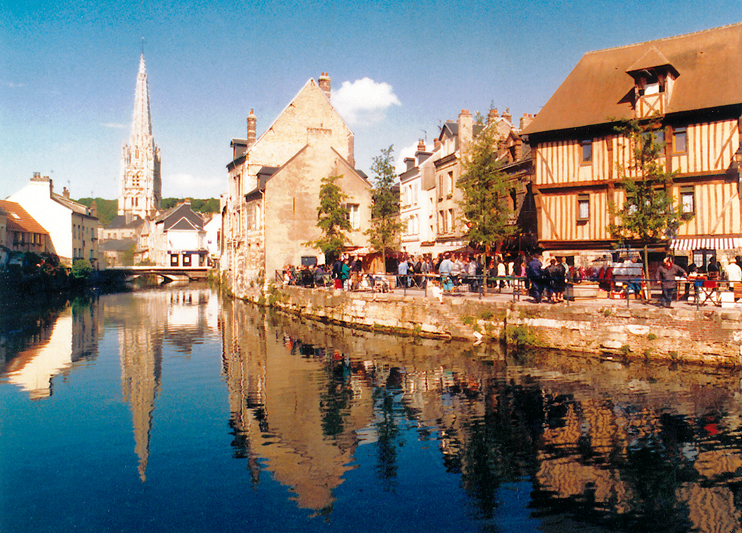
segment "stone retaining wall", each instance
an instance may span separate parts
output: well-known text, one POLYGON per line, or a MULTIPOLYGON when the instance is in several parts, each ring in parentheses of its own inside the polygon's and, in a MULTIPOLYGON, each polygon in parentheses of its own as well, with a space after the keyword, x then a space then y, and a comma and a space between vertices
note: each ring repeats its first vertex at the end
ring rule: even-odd
POLYGON ((672 309, 637 307, 630 308, 607 301, 604 306, 573 304, 554 306, 524 302, 484 300, 460 297, 445 298, 441 304, 437 299, 397 294, 349 293, 341 291, 270 286, 265 293, 256 290, 244 295, 245 299, 306 317, 358 328, 445 339, 460 339, 485 342, 496 340, 603 356, 681 361, 728 366, 742 366, 742 311, 715 308, 699 310, 676 308, 672 309))

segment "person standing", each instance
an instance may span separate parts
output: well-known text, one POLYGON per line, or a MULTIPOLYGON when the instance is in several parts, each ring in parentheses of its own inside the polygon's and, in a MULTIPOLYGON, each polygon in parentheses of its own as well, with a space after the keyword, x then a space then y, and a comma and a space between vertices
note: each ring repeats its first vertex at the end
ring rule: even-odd
POLYGON ((672 302, 675 298, 677 293, 677 282, 676 277, 680 277, 687 278, 688 274, 680 267, 674 264, 671 255, 664 258, 662 263, 657 272, 662 288, 661 305, 668 308, 672 307, 672 302))
POLYGON ((541 303, 541 298, 544 287, 544 273, 542 267, 542 263, 539 254, 534 254, 532 258, 527 264, 526 273, 527 278, 530 282, 531 286, 531 293, 536 303, 541 303))
MULTIPOLYGON (((738 285, 742 280, 742 270, 736 261, 728 264, 726 268, 726 277, 729 284, 729 290, 733 292, 739 291, 738 285)), ((736 302, 736 297, 734 299, 736 302)))
POLYGON ((449 253, 445 253, 441 262, 438 268, 438 272, 441 278, 441 287, 445 292, 449 292, 453 286, 451 279, 451 272, 453 267, 453 263, 451 262, 449 253))

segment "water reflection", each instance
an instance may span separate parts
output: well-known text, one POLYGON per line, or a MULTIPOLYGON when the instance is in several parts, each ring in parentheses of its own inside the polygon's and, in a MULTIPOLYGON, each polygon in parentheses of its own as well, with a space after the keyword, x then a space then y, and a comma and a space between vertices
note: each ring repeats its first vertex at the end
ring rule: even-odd
POLYGON ((384 490, 394 490, 404 441, 412 427, 420 440, 436 439, 446 471, 461 475, 461 483, 474 505, 473 512, 484 521, 499 517, 503 488, 529 478, 532 487, 530 507, 546 529, 556 516, 625 531, 739 531, 742 464, 739 436, 740 398, 738 376, 696 368, 682 369, 648 365, 633 365, 533 354, 525 361, 475 348, 462 358, 460 346, 403 341, 271 317, 264 318, 238 303, 223 307, 225 372, 228 376, 235 441, 257 479, 262 463, 295 492, 298 505, 326 513, 347 470, 356 466, 352 457, 360 443, 376 447, 374 470, 384 490))
MULTIPOLYGON (((200 473, 212 497, 249 510, 274 481, 289 490, 295 507, 339 529, 380 530, 410 526, 508 531, 586 529, 593 531, 742 531, 742 399, 738 372, 594 360, 539 353, 505 353, 490 347, 374 335, 279 315, 240 302, 224 301, 206 287, 190 287, 113 295, 66 308, 6 360, 0 386, 15 385, 39 408, 53 410, 49 397, 73 393, 61 387, 82 367, 91 373, 90 383, 105 379, 104 368, 113 368, 124 410, 130 417, 128 453, 135 451, 139 492, 126 503, 134 510, 143 501, 170 502, 172 487, 187 487, 198 459, 209 463, 200 473), (223 474, 236 464, 253 491, 244 491, 240 476, 223 474), (217 420, 205 438, 204 418, 217 420), (158 437, 165 450, 158 455, 152 443, 158 437), (179 410, 201 414, 178 419, 179 410)), ((89 435, 114 441, 116 425, 106 426, 99 421, 88 426, 89 435)), ((169 527, 167 511, 154 504, 147 511, 152 522, 169 527)), ((127 477, 109 456, 95 464, 110 465, 107 480, 127 477)), ((195 511, 185 504, 171 511, 198 522, 195 511)), ((61 494, 72 489, 43 478, 48 489, 61 494)), ((204 517, 200 518, 219 530, 220 516, 204 517)), ((7 430, 0 433, 1 449, 10 448, 7 430)), ((286 516, 286 509, 273 500, 275 516, 286 516)), ((300 530, 308 524, 299 521, 280 525, 300 530)), ((33 412, 24 406, 12 415, 22 417, 33 412)), ((19 476, 17 484, 41 481, 19 476)), ((74 454, 75 445, 56 447, 74 454)), ((73 405, 62 416, 76 417, 73 405)))
POLYGON ((162 377, 163 347, 169 345, 179 352, 187 355, 191 354, 193 347, 203 343, 208 335, 216 331, 217 297, 207 288, 194 289, 186 287, 177 289, 110 295, 106 300, 105 317, 106 325, 117 327, 121 370, 121 384, 123 400, 131 409, 135 443, 135 451, 139 460, 138 470, 141 481, 146 481, 146 472, 149 456, 155 401, 160 391, 162 377))
MULTIPOLYGON (((18 386, 34 400, 39 400, 50 397, 53 391, 53 378, 58 375, 66 376, 74 364, 92 360, 97 356, 98 337, 102 328, 102 314, 99 307, 88 301, 81 299, 63 308, 55 318, 32 322, 39 328, 31 337, 15 340, 22 348, 17 352, 3 350, 4 374, 9 382, 18 386)), ((0 345, 7 348, 8 342, 4 336, 0 341, 0 345)))

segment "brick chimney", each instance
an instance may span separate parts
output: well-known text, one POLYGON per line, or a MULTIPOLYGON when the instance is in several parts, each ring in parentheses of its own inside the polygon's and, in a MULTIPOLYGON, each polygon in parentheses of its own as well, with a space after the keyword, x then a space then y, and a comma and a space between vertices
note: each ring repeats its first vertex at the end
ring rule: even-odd
POLYGON ((509 122, 512 123, 512 116, 510 113, 509 108, 506 108, 506 109, 505 113, 501 116, 509 122))
POLYGON ((434 142, 434 152, 439 150, 440 149, 442 145, 440 139, 436 138, 434 142))
POLYGON ((331 79, 329 73, 323 72, 318 79, 318 84, 319 88, 323 91, 329 101, 331 97, 331 79))
POLYGON ((257 120, 253 110, 252 108, 247 119, 247 149, 249 150, 255 142, 256 138, 256 124, 257 120))
POLYGON ((62 194, 64 198, 69 199, 70 197, 70 191, 65 187, 63 187, 63 191, 62 194))
POLYGON ((417 151, 420 152, 424 152, 426 151, 426 147, 425 143, 423 139, 419 139, 419 141, 417 147, 417 151))
POLYGON ((520 122, 520 129, 522 130, 526 128, 532 121, 535 115, 524 113, 523 117, 521 117, 520 122))
POLYGON ((488 119, 487 117, 488 124, 493 124, 499 116, 498 110, 495 108, 491 108, 488 113, 488 119))

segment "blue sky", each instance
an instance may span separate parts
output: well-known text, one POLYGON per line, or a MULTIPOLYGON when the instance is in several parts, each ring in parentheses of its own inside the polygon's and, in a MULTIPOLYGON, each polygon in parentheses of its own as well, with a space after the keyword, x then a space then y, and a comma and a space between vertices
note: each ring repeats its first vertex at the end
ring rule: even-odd
POLYGON ((226 188, 226 165, 230 160, 229 139, 246 137, 246 116, 254 108, 260 135, 308 80, 328 71, 332 79, 333 100, 355 134, 357 167, 368 173, 373 158, 383 148, 393 145, 398 163, 424 137, 431 144, 444 120, 455 120, 461 108, 485 114, 493 103, 501 112, 509 108, 516 122, 523 113, 537 113, 585 52, 697 31, 742 21, 742 0, 689 1, 572 1, 470 2, 446 0, 348 2, 344 1, 222 1, 190 0, 161 2, 135 1, 27 1, 0 0, 0 199, 23 187, 35 171, 54 177, 55 191, 69 186, 73 198, 96 196, 113 199, 118 196, 121 146, 129 138, 137 70, 144 36, 154 138, 162 152, 163 197, 218 197, 226 188))

